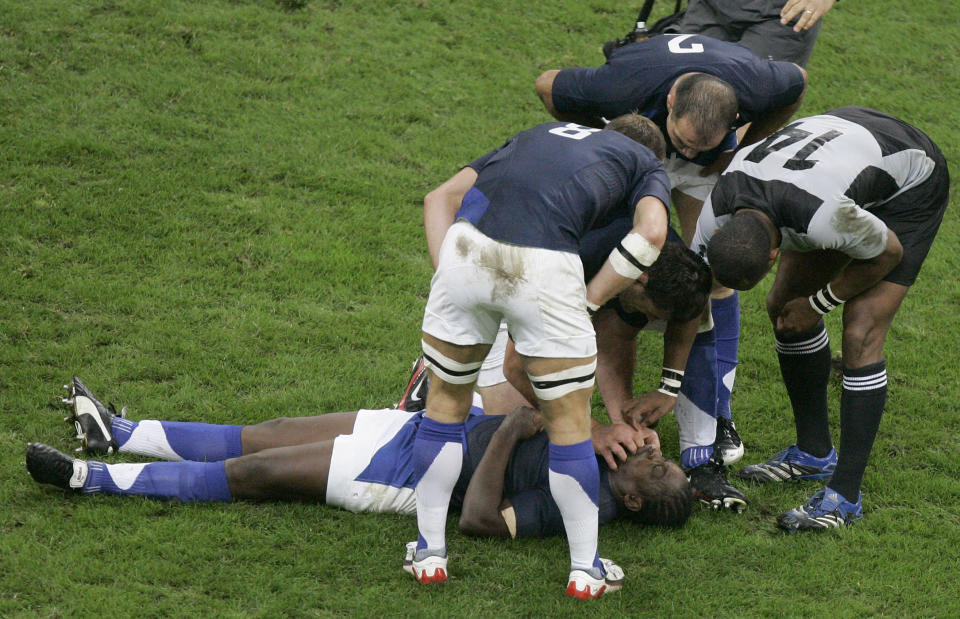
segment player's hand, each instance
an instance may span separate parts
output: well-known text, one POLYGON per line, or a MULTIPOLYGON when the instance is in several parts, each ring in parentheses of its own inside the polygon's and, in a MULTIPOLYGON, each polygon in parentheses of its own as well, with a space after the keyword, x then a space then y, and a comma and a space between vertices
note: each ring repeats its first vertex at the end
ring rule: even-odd
POLYGON ((652 391, 629 401, 623 407, 621 413, 625 421, 638 430, 643 427, 653 428, 660 418, 672 411, 677 398, 657 391, 652 391))
POLYGON ((644 428, 637 430, 624 423, 613 423, 611 424, 596 425, 592 429, 592 440, 595 452, 602 456, 611 470, 617 470, 619 464, 625 461, 630 455, 635 453, 644 446, 650 445, 659 451, 660 447, 659 437, 651 428, 644 428))
POLYGON ((508 414, 497 431, 510 432, 518 440, 524 440, 533 436, 544 428, 541 415, 534 409, 526 406, 522 406, 514 409, 508 414))
POLYGON ((794 32, 798 32, 812 28, 833 6, 836 0, 788 0, 781 10, 780 17, 780 21, 781 25, 788 25, 795 17, 799 17, 793 27, 794 32))
POLYGON ((790 300, 783 307, 777 316, 776 325, 777 332, 790 336, 806 333, 813 329, 822 317, 811 307, 808 297, 799 297, 790 300))
POLYGON ((736 152, 735 150, 728 150, 720 153, 713 162, 703 167, 699 174, 702 177, 707 177, 716 174, 722 173, 730 163, 736 152))

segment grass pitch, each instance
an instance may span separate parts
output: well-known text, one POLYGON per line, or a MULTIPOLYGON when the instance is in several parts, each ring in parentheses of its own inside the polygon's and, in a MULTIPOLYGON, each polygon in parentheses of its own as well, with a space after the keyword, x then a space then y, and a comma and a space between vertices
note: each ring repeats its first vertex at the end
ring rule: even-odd
MULTIPOLYGON (((542 3, 350 0, 166 2, 0 2, 0 493, 0 616, 171 615, 574 615, 589 610, 562 597, 568 551, 563 540, 488 541, 450 534, 453 580, 443 588, 418 588, 398 569, 404 542, 416 533, 413 519, 382 515, 357 516, 322 506, 291 504, 186 505, 116 497, 74 497, 33 483, 22 466, 25 444, 33 439, 72 449, 58 403, 60 385, 76 372, 106 400, 131 407, 131 417, 250 424, 272 417, 386 406, 396 401, 418 349, 420 320, 431 271, 422 232, 421 197, 462 165, 522 129, 548 119, 532 89, 543 69, 601 63, 600 44, 627 30, 636 8, 597 0, 542 3)), ((959 615, 955 579, 960 565, 960 425, 956 351, 960 228, 955 197, 928 261, 887 339, 890 397, 864 485, 864 520, 847 530, 819 535, 783 536, 774 526, 775 515, 806 500, 816 485, 748 487, 749 509, 741 516, 699 510, 680 532, 612 525, 601 533, 601 552, 624 566, 629 582, 620 594, 595 602, 589 611, 656 616, 959 615)), ((960 141, 956 103, 960 98, 960 4, 943 0, 840 2, 828 16, 812 59, 803 116, 854 103, 894 113, 926 130, 942 148, 957 179, 960 141)), ((750 462, 764 459, 794 439, 764 310, 764 286, 742 295, 743 335, 734 408, 750 462)), ((661 357, 657 337, 643 338, 637 389, 654 385, 661 357)), ((665 452, 677 457, 675 423, 662 422, 665 452)), ((838 318, 830 318, 831 336, 839 343, 838 318)))

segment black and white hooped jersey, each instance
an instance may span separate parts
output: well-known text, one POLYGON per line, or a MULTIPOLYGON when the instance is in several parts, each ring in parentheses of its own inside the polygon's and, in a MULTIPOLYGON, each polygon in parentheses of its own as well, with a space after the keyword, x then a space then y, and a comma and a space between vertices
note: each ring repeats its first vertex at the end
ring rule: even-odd
POLYGON ((652 151, 618 132, 585 127, 571 123, 553 122, 539 125, 514 136, 506 144, 468 164, 479 174, 475 184, 465 195, 456 217, 467 220, 491 239, 527 247, 535 247, 577 253, 583 236, 590 230, 604 226, 620 217, 633 217, 636 204, 643 197, 652 195, 668 206, 670 186, 665 169, 652 151))
POLYGON ((847 107, 796 121, 762 141, 739 152, 718 181, 701 212, 692 248, 703 256, 711 235, 738 209, 755 209, 767 214, 782 233, 781 249, 803 251, 837 249, 855 259, 870 259, 882 253, 886 245, 889 228, 871 211, 926 180, 936 166, 929 153, 937 150, 928 136, 900 119, 867 108, 847 107))

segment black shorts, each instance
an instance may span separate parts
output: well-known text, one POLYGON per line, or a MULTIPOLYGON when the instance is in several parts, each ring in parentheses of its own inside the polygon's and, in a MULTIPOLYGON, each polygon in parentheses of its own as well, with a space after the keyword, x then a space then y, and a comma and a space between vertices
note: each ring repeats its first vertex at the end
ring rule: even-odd
POLYGON ((930 176, 921 184, 876 207, 872 207, 868 210, 883 221, 897 236, 903 248, 903 255, 900 264, 884 277, 884 281, 909 286, 914 283, 933 242, 943 218, 944 213, 949 201, 949 173, 946 161, 940 150, 932 141, 928 141, 925 151, 936 164, 930 176))

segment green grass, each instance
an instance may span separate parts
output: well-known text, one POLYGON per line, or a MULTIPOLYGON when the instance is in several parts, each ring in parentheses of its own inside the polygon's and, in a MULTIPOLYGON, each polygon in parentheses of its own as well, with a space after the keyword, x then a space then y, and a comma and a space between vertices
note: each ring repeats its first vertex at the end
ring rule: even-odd
MULTIPOLYGON (((295 504, 184 505, 114 497, 75 497, 32 483, 22 466, 24 446, 31 439, 73 448, 57 402, 60 385, 76 372, 106 399, 131 407, 131 416, 248 424, 273 417, 385 406, 397 398, 419 345, 419 324, 431 274, 422 231, 421 196, 466 162, 547 116, 533 93, 533 81, 543 69, 600 63, 599 44, 627 29, 636 7, 597 0, 541 3, 367 0, 160 2, 135 1, 15 2, 0 1, 0 561, 0 616, 170 615, 573 615, 585 611, 560 595, 568 554, 563 540, 487 541, 451 534, 454 577, 446 588, 414 588, 398 568, 402 543, 415 533, 413 519, 382 515, 355 516, 332 508, 295 504)), ((590 611, 656 616, 771 615, 959 615, 955 581, 960 562, 960 395, 956 358, 960 228, 955 198, 920 279, 903 306, 887 341, 890 399, 864 485, 865 519, 847 531, 788 537, 774 530, 773 516, 805 500, 814 486, 749 487, 750 508, 741 516, 700 511, 681 531, 641 530, 619 523, 601 532, 601 551, 622 563, 630 581, 622 593, 594 604, 590 611)), ((811 84, 802 112, 808 115, 846 104, 870 105, 912 121, 936 139, 951 162, 959 161, 960 5, 946 0, 843 2, 829 14, 810 65, 811 84)), ((744 334, 734 407, 751 463, 792 442, 793 432, 763 310, 763 287, 742 295, 744 334)), ((650 336, 642 344, 638 388, 650 386, 659 370, 659 343, 650 336)), ((662 423, 665 451, 676 457, 676 424, 662 423)), ((830 317, 831 336, 839 343, 838 319, 830 317)))

